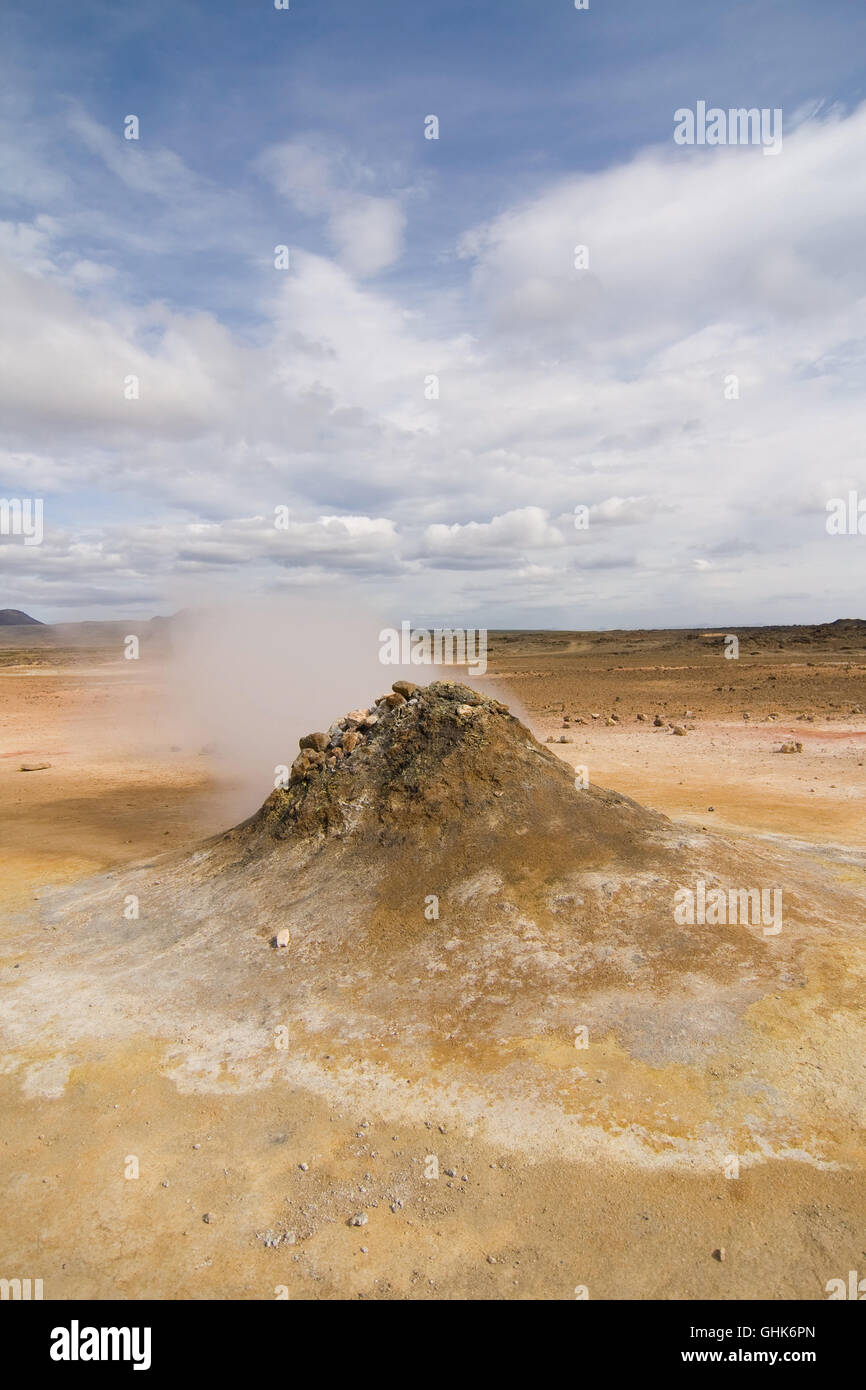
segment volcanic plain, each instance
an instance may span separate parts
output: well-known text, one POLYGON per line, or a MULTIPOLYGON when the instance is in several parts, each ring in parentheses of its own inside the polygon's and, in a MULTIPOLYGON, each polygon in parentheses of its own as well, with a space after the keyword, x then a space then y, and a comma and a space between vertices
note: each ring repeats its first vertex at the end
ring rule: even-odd
POLYGON ((260 812, 235 825, 224 768, 204 741, 172 742, 162 715, 171 663, 123 661, 114 633, 5 627, 0 645, 0 828, 4 894, 0 948, 2 1277, 43 1278, 46 1298, 826 1298, 826 1281, 866 1267, 866 777, 866 623, 850 620, 814 627, 682 632, 493 632, 486 677, 425 669, 404 673, 420 687, 376 706, 391 684, 357 690, 357 711, 327 708, 285 789, 262 780, 260 812), (684 925, 674 919, 674 893, 699 881, 727 888, 778 887, 786 908, 778 935, 754 923, 684 925))

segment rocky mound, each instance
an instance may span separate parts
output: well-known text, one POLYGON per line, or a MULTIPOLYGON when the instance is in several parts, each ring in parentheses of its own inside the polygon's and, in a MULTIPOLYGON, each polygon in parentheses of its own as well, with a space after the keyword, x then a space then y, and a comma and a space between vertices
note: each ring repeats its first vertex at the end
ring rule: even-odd
POLYGON ((592 786, 577 795, 574 775, 538 741, 503 704, 461 684, 439 681, 424 688, 399 680, 370 707, 352 711, 326 731, 303 736, 286 790, 275 791, 249 826, 264 826, 274 838, 351 835, 369 854, 372 841, 391 849, 406 842, 436 844, 483 835, 504 841, 510 835, 568 833, 576 843, 601 848, 628 825, 659 826, 664 821, 625 798, 592 786))

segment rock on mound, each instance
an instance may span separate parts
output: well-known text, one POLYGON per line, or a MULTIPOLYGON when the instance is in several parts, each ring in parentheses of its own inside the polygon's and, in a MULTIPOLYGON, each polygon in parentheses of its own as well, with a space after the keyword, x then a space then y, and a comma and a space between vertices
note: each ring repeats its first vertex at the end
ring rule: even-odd
POLYGON ((274 792, 250 824, 265 827, 274 838, 346 835, 392 847, 408 840, 440 845, 444 838, 490 835, 567 832, 581 843, 599 846, 626 826, 659 824, 663 821, 624 797, 592 787, 576 794, 574 774, 538 742, 504 705, 462 684, 441 681, 422 688, 400 680, 370 708, 353 711, 324 732, 303 737, 287 789, 274 792))

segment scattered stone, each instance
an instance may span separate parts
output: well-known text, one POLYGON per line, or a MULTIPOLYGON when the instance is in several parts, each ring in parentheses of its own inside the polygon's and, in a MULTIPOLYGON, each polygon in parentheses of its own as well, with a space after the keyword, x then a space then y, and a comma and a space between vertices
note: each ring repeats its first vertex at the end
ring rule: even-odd
POLYGON ((722 1247, 713 1251, 713 1258, 720 1262, 720 1263, 725 1262, 726 1256, 726 1249, 722 1247))
POLYGON ((358 745, 363 742, 363 735, 354 730, 349 730, 342 735, 342 749, 345 754, 351 754, 358 745))
POLYGON ((406 698, 398 692, 392 691, 381 699, 378 703, 382 704, 391 709, 398 708, 406 703, 406 698))
POLYGON ((368 1224, 368 1217, 365 1212, 361 1212, 352 1216, 348 1221, 347 1225, 354 1227, 361 1227, 368 1224))
POLYGON ((612 712, 609 717, 609 722, 615 723, 619 722, 619 717, 616 713, 612 712))
POLYGON ((203 1222, 207 1224, 211 1223, 211 1216, 209 1213, 205 1213, 202 1218, 203 1222))
POLYGON ((677 736, 686 736, 686 731, 683 727, 675 724, 672 728, 672 733, 677 736))
POLYGON ((567 735, 564 734, 559 737, 557 741, 561 744, 569 744, 572 742, 571 738, 567 735))
POLYGON ((406 680, 398 680, 392 684, 392 690, 396 693, 402 696, 407 700, 421 688, 416 684, 406 680))
POLYGON ((20 765, 19 771, 23 772, 27 772, 50 769, 52 765, 47 762, 41 762, 39 763, 27 763, 20 765))
POLYGON ((664 722, 660 715, 657 714, 653 719, 653 723, 655 727, 664 727, 664 722))
POLYGON ((322 752, 307 749, 301 752, 292 765, 290 781, 299 781, 306 780, 314 770, 324 766, 325 758, 322 752))
POLYGON ((306 1172, 308 1171, 309 1166, 306 1162, 301 1162, 298 1166, 301 1171, 306 1172))
POLYGON ((646 722, 646 716, 641 713, 637 713, 636 718, 637 722, 646 722))
POLYGON ((275 938, 275 944, 277 948, 281 948, 288 947, 290 943, 290 933, 288 929, 280 929, 275 938))
POLYGON ((787 754, 801 753, 803 749, 803 744, 798 741, 784 743, 778 750, 780 753, 787 754))
POLYGON ((322 732, 315 732, 306 735, 301 738, 299 742, 299 746, 301 750, 311 750, 322 752, 327 748, 328 742, 328 735, 322 732))

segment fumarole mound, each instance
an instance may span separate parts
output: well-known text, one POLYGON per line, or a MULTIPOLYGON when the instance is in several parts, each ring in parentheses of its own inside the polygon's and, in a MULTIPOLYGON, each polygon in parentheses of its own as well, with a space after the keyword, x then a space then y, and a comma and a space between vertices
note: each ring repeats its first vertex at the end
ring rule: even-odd
POLYGON ((535 739, 505 705, 462 684, 440 681, 423 688, 402 680, 370 707, 354 710, 326 731, 305 735, 286 790, 275 790, 251 825, 263 823, 272 836, 347 836, 394 847, 408 841, 440 844, 443 838, 466 840, 488 833, 491 838, 566 832, 580 841, 603 846, 627 827, 659 825, 662 820, 617 794, 590 787, 577 797, 574 774, 535 739))
MULTIPOLYGON (((184 1088, 304 1087, 393 1113, 471 1113, 509 1144, 557 1143, 576 1153, 611 1149, 650 1161, 677 1154, 714 1166, 725 1153, 801 1151, 820 1093, 826 1121, 813 1149, 823 1157, 845 1156, 857 1126, 861 1093, 844 1084, 844 1057, 863 1032, 857 990, 834 1024, 842 1044, 822 1042, 821 1073, 790 1067, 808 1029, 827 1030, 821 987, 827 968, 827 941, 852 973, 860 921, 841 871, 791 848, 679 824, 591 783, 553 755, 504 705, 461 684, 439 681, 421 689, 406 683, 317 733, 306 735, 287 781, 247 822, 188 851, 122 868, 42 899, 38 935, 39 971, 17 973, 9 1026, 74 1051, 79 1030, 98 1013, 103 1032, 133 1039, 143 1023, 165 1053, 161 1068, 184 1088), (780 889, 784 905, 782 930, 768 936, 759 922, 682 923, 674 913, 678 889, 780 889), (277 1034, 291 1039, 285 1052, 274 1050, 277 1034), (575 1049, 575 1036, 589 1038, 589 1053, 575 1049)), ((591 740, 579 752, 591 769, 591 740)))

